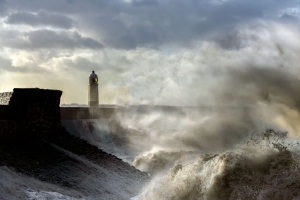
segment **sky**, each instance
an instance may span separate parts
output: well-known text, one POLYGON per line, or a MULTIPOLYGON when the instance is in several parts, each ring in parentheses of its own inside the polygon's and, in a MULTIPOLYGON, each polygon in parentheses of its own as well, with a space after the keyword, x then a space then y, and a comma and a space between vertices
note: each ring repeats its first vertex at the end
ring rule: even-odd
POLYGON ((99 78, 99 86, 100 104, 125 104, 183 105, 194 106, 226 103, 232 105, 241 104, 246 105, 254 101, 271 101, 291 103, 295 106, 300 106, 293 100, 283 97, 292 94, 299 95, 295 85, 299 84, 300 69, 299 65, 300 45, 300 4, 299 0, 153 0, 62 0, 58 1, 46 0, 0 0, 0 92, 12 91, 15 87, 35 87, 49 89, 58 89, 64 92, 60 103, 72 103, 87 104, 88 77, 94 69, 99 78))

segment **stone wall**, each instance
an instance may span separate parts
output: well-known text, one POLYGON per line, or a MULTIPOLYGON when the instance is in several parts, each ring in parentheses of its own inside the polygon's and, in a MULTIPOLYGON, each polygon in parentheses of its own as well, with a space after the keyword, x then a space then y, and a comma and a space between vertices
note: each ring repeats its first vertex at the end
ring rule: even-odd
POLYGON ((0 105, 8 105, 9 103, 10 97, 12 96, 12 92, 3 92, 5 93, 0 93, 0 105))
POLYGON ((31 121, 39 120, 46 121, 55 121, 60 122, 60 112, 59 110, 60 98, 62 94, 62 91, 56 90, 52 90, 32 88, 25 89, 21 88, 15 88, 11 97, 9 104, 9 106, 13 107, 18 109, 22 119, 25 119, 31 121))
POLYGON ((42 139, 51 137, 51 135, 61 132, 61 125, 59 105, 62 91, 56 90, 49 90, 34 88, 27 88, 23 89, 19 88, 15 88, 13 92, 10 99, 8 106, 2 106, 0 107, 3 112, 10 113, 5 115, 6 119, 0 120, 0 139, 29 140, 36 138, 42 139))
POLYGON ((114 119, 119 117, 123 115, 124 109, 120 108, 99 108, 79 107, 61 107, 60 110, 61 118, 62 120, 67 119, 114 119))

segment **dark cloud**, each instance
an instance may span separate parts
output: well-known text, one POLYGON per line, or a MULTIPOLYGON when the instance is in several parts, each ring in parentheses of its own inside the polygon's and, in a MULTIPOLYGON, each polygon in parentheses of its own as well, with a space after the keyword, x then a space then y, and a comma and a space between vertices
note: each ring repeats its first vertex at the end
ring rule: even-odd
POLYGON ((135 6, 151 6, 158 5, 158 4, 157 0, 134 0, 130 2, 135 6))
POLYGON ((24 12, 20 12, 14 13, 8 16, 6 23, 11 24, 23 24, 31 26, 50 26, 60 28, 69 29, 73 27, 74 25, 74 21, 68 17, 58 14, 54 14, 50 13, 45 10, 41 10, 36 14, 28 13, 24 12))
POLYGON ((84 15, 97 14, 103 13, 120 11, 129 4, 122 0, 109 0, 111 1, 103 0, 92 0, 88 1, 74 0, 62 0, 58 2, 49 1, 49 0, 44 1, 36 0, 26 0, 22 1, 16 0, 8 0, 8 6, 15 10, 21 11, 36 12, 40 10, 44 9, 50 12, 65 14, 79 15, 84 14, 84 15))
POLYGON ((289 22, 297 22, 295 23, 299 22, 299 18, 292 15, 290 15, 286 13, 282 15, 281 18, 283 20, 289 22))
POLYGON ((26 49, 30 50, 47 48, 68 49, 82 48, 91 49, 99 49, 103 47, 103 45, 97 41, 91 38, 84 37, 76 32, 67 32, 63 31, 61 32, 57 32, 45 29, 39 30, 29 32, 21 33, 14 33, 16 37, 9 38, 2 43, 5 45, 14 48, 26 49))
POLYGON ((164 44, 172 44, 191 45, 196 40, 206 40, 209 35, 213 32, 222 32, 229 31, 236 26, 242 24, 247 23, 254 20, 265 19, 279 20, 278 13, 282 10, 289 7, 298 6, 298 1, 290 0, 283 2, 266 0, 260 1, 250 2, 246 0, 235 0, 227 1, 217 5, 211 4, 207 1, 194 1, 196 0, 182 1, 176 0, 174 1, 133 1, 127 6, 122 7, 122 10, 117 9, 116 12, 111 8, 109 12, 104 12, 97 16, 86 18, 82 17, 83 24, 89 28, 93 27, 93 31, 101 37, 106 45, 118 48, 123 48, 127 49, 139 47, 151 47, 156 48, 164 44))
POLYGON ((195 0, 189 0, 185 1, 179 0, 163 0, 159 1, 155 0, 133 0, 129 2, 121 0, 113 0, 109 1, 101 0, 92 0, 88 1, 74 0, 63 0, 58 3, 53 1, 28 0, 24 1, 11 0, 8 5, 13 9, 24 12, 35 13, 42 9, 46 9, 51 13, 70 16, 78 22, 78 32, 83 31, 87 31, 96 37, 101 39, 106 46, 117 48, 130 49, 139 47, 158 48, 162 45, 167 44, 192 45, 197 40, 207 40, 207 37, 213 32, 219 32, 223 33, 241 24, 247 23, 254 20, 266 19, 275 21, 280 20, 280 14, 284 9, 298 7, 300 3, 296 0, 255 0, 251 1, 245 0, 216 1, 208 0, 203 1, 195 0))
POLYGON ((5 15, 7 8, 7 1, 5 0, 0 0, 0 16, 5 15))

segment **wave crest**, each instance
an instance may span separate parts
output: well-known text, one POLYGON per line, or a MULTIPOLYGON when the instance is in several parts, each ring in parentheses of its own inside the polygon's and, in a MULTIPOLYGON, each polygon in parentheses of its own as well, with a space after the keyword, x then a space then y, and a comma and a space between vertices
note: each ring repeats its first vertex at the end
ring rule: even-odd
POLYGON ((294 143, 289 143, 286 139, 286 133, 282 133, 271 130, 265 132, 252 137, 233 151, 229 151, 219 154, 206 154, 200 155, 196 161, 188 164, 178 164, 170 170, 167 175, 162 178, 154 180, 139 198, 142 199, 170 199, 174 200, 189 199, 205 199, 209 200, 228 199, 300 199, 300 166, 299 157, 296 152, 291 150, 296 147, 294 143))

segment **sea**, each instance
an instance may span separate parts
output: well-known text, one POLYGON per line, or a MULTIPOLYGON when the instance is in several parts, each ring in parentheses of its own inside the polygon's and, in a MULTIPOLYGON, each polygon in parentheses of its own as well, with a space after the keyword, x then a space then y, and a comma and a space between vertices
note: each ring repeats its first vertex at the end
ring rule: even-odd
MULTIPOLYGON (((79 189, 72 187, 64 187, 54 182, 45 182, 33 176, 29 176, 5 165, 0 167, 0 199, 25 199, 40 200, 56 199, 60 200, 97 199, 160 200, 249 200, 253 199, 263 200, 300 199, 300 153, 298 133, 299 116, 287 108, 279 105, 267 113, 265 104, 257 107, 209 106, 178 107, 172 106, 130 106, 124 109, 124 113, 115 119, 86 119, 62 120, 62 124, 66 130, 76 137, 91 144, 104 151, 115 156, 136 169, 146 173, 149 179, 140 181, 139 185, 127 183, 134 179, 138 179, 145 176, 139 176, 133 171, 121 176, 122 166, 116 168, 114 173, 90 161, 84 156, 76 154, 60 147, 54 147, 77 162, 84 163, 75 168, 74 185, 79 185, 79 189), (108 182, 102 179, 103 174, 112 179, 108 182), (81 180, 75 180, 77 176, 81 180)), ((59 167, 64 167, 63 162, 59 167)))

